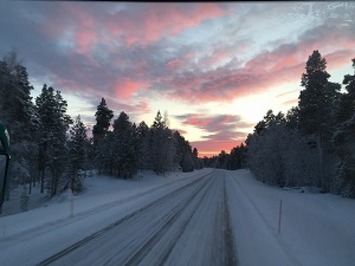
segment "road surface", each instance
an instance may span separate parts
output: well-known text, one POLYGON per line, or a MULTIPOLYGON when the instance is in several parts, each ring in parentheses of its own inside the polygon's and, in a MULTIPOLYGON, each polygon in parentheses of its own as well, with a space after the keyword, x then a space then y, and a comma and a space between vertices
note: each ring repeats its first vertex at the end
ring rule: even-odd
POLYGON ((169 192, 113 223, 107 227, 91 235, 42 261, 39 265, 237 265, 237 257, 235 243, 235 236, 232 231, 228 205, 228 198, 226 186, 225 171, 213 171, 208 174, 186 180, 169 192))

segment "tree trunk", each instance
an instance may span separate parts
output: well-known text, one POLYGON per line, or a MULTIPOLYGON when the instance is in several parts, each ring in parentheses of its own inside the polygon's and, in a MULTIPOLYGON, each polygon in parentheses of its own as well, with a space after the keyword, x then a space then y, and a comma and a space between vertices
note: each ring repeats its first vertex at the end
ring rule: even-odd
POLYGON ((324 172, 323 155, 323 144, 322 137, 321 133, 318 133, 317 138, 318 158, 319 156, 319 171, 320 173, 318 186, 322 189, 324 189, 325 184, 324 183, 324 172))
MULTIPOLYGON (((59 182, 58 174, 55 168, 53 168, 52 173, 52 182, 51 197, 54 197, 56 195, 58 187, 58 180, 59 182)), ((55 165, 54 167, 56 167, 55 165)))
POLYGON ((41 170, 40 172, 40 176, 41 188, 40 193, 44 193, 44 170, 41 170))
POLYGON ((32 192, 32 177, 29 183, 29 189, 28 194, 31 194, 32 192))

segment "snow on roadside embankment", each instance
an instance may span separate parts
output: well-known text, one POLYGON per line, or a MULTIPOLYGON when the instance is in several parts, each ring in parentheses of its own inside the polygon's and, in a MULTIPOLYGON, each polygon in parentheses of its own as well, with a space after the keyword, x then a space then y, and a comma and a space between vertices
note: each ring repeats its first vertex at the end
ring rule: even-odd
POLYGON ((248 170, 228 171, 227 186, 231 215, 240 265, 333 265, 355 265, 355 200, 343 198, 335 195, 327 194, 311 194, 301 193, 297 190, 283 190, 279 188, 268 186, 256 180, 248 170), (282 200, 281 233, 278 233, 280 199, 282 200))

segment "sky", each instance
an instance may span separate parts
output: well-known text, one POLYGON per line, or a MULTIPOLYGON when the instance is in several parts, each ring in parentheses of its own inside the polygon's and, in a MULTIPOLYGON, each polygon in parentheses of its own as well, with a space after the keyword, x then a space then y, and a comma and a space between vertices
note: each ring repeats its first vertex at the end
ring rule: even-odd
POLYGON ((181 2, 162 3, 156 2, 31 1, 0 1, 0 57, 11 51, 16 51, 22 63, 28 70, 30 81, 34 88, 32 95, 34 99, 39 95, 44 83, 60 91, 68 104, 68 113, 74 118, 79 114, 89 129, 94 125, 97 106, 104 97, 110 109, 114 111, 115 119, 123 110, 137 124, 144 121, 150 126, 159 110, 168 116, 169 128, 177 130, 198 150, 200 157, 218 155, 222 149, 227 152, 244 141, 247 135, 269 110, 286 112, 298 103, 298 97, 301 90, 300 81, 307 59, 315 49, 327 60, 327 70, 331 76, 330 80, 341 83, 345 74, 353 74, 351 59, 355 57, 355 3, 349 2, 181 2))

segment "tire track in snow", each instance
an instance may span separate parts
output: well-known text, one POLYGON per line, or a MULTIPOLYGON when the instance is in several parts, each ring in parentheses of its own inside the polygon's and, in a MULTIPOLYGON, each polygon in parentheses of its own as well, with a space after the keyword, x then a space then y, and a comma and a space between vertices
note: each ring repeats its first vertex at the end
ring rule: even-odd
MULTIPOLYGON (((178 184, 186 182, 190 179, 195 178, 199 176, 199 173, 191 176, 177 179, 171 182, 154 187, 132 195, 121 198, 117 200, 102 204, 86 210, 75 213, 72 218, 68 217, 61 218, 45 223, 33 228, 28 229, 24 231, 2 238, 0 244, 1 248, 7 248, 20 242, 30 240, 34 237, 45 234, 63 226, 68 225, 86 218, 93 215, 99 215, 99 213, 104 212, 112 208, 116 207, 120 204, 125 204, 130 201, 134 201, 152 193, 154 193, 169 187, 173 184, 178 184), (4 242, 7 245, 3 245, 4 242)), ((201 177, 207 176, 211 174, 211 172, 206 173, 208 174, 203 174, 201 177)))
POLYGON ((229 212, 228 197, 226 189, 226 183, 225 181, 226 177, 224 174, 223 179, 223 211, 222 211, 224 226, 224 239, 225 261, 225 265, 231 266, 234 265, 238 265, 237 257, 235 253, 236 249, 234 245, 234 235, 232 229, 231 222, 231 218, 229 212))
MULTIPOLYGON (((208 173, 200 178, 193 181, 183 186, 164 196, 141 208, 128 215, 97 232, 89 236, 67 248, 56 254, 39 263, 38 265, 48 265, 57 261, 73 252, 83 246, 105 234, 124 223, 130 223, 130 221, 144 215, 158 206, 165 203, 166 201, 183 192, 183 191, 190 190, 196 186, 198 187, 194 191, 195 193, 190 194, 194 196, 192 198, 196 196, 201 189, 208 183, 209 179, 205 179, 212 173, 208 173)), ((176 217, 179 213, 179 209, 183 210, 182 209, 187 206, 189 201, 184 201, 179 208, 175 208, 171 218, 168 221, 172 222, 176 217)), ((109 259, 106 263, 110 263, 109 259)), ((143 248, 144 251, 144 245, 143 248)))
MULTIPOLYGON (((225 185, 224 177, 221 172, 216 172, 213 177, 213 182, 195 208, 185 229, 179 237, 167 258, 162 265, 201 265, 205 266, 212 265, 237 265, 236 252, 234 244, 234 240, 228 208, 228 198, 224 189, 225 185)), ((143 261, 141 265, 159 265, 148 258, 143 261)))
POLYGON ((203 196, 199 199, 191 213, 183 218, 182 224, 176 232, 173 237, 169 238, 169 242, 168 245, 165 245, 164 249, 156 261, 154 261, 154 265, 164 265, 164 263, 169 256, 177 241, 184 232, 188 224, 198 208, 205 197, 209 189, 213 183, 211 179, 204 183, 202 187, 196 192, 198 193, 191 194, 191 197, 187 198, 182 202, 177 211, 175 211, 171 218, 159 229, 153 237, 149 239, 147 243, 132 256, 124 265, 138 265, 157 243, 166 233, 171 227, 175 220, 179 218, 186 209, 191 202, 193 200, 197 197, 204 187, 209 183, 208 188, 203 192, 203 196))

